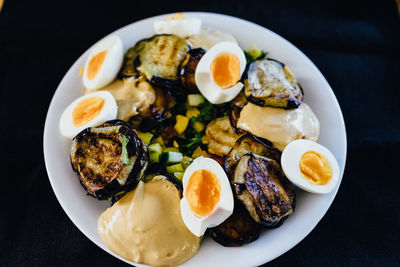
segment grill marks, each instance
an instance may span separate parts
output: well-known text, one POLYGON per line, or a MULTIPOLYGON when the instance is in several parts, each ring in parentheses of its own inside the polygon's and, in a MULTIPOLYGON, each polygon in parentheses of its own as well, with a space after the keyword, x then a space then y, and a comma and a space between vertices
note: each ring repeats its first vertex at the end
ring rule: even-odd
POLYGON ((73 140, 70 153, 72 168, 77 174, 82 185, 89 194, 99 199, 110 199, 115 201, 115 198, 121 197, 128 191, 134 187, 142 176, 148 164, 148 153, 147 148, 143 141, 138 137, 136 133, 126 122, 116 120, 106 122, 102 126, 95 128, 87 128, 77 135, 73 140), (130 141, 126 145, 129 161, 128 165, 122 162, 122 134, 130 141))
POLYGON ((248 160, 247 166, 247 171, 244 173, 245 177, 245 183, 246 189, 250 194, 253 200, 258 217, 269 224, 274 225, 283 217, 291 213, 292 211, 292 205, 294 196, 294 192, 292 187, 285 177, 280 166, 276 161, 267 159, 262 157, 257 157, 251 154, 246 156, 241 160, 248 160))
POLYGON ((82 142, 80 147, 76 150, 75 155, 76 161, 72 164, 79 166, 78 171, 81 173, 82 181, 86 188, 98 189, 105 186, 117 177, 118 177, 124 166, 122 162, 121 155, 122 153, 121 144, 109 138, 102 138, 95 136, 88 136, 86 142, 82 142))

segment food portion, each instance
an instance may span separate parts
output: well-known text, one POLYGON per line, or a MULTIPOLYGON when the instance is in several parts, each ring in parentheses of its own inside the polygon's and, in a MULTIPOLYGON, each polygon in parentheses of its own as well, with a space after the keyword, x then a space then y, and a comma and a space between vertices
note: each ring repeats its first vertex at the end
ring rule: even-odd
POLYGON ((191 18, 186 17, 184 13, 177 13, 176 16, 171 16, 164 20, 154 21, 153 26, 156 34, 174 34, 179 36, 183 38, 183 37, 190 36, 195 34, 199 34, 201 30, 201 20, 197 18, 191 18))
POLYGON ((289 180, 297 186, 304 190, 312 193, 323 194, 329 193, 336 188, 337 183, 339 179, 339 169, 338 164, 335 158, 329 150, 323 146, 310 140, 295 140, 288 145, 283 152, 281 160, 282 167, 289 180))
POLYGON ((115 204, 102 213, 98 221, 98 231, 101 238, 109 249, 128 260, 139 263, 146 264, 153 266, 176 266, 183 263, 188 260, 196 254, 200 246, 201 239, 190 232, 182 220, 180 208, 180 195, 179 191, 174 184, 169 181, 165 176, 157 176, 147 183, 140 182, 135 190, 128 193, 115 204))
POLYGON ((60 119, 59 128, 62 135, 68 138, 72 138, 84 129, 90 127, 98 126, 108 120, 112 120, 117 117, 118 107, 114 97, 108 92, 94 92, 80 97, 71 103, 62 114, 60 119))
POLYGON ((213 104, 219 104, 228 102, 237 96, 243 87, 243 84, 239 81, 243 73, 246 66, 246 59, 243 51, 236 43, 230 42, 221 42, 209 49, 200 60, 196 68, 195 79, 196 84, 199 90, 206 99, 213 104))
POLYGON ((240 201, 236 200, 234 206, 234 210, 232 215, 221 224, 217 226, 210 229, 210 235, 212 239, 224 246, 241 246, 247 243, 253 242, 259 237, 259 233, 262 228, 261 224, 256 223, 253 219, 240 201))
POLYGON ((241 109, 237 124, 237 128, 253 134, 271 141, 274 146, 282 150, 292 141, 298 139, 308 139, 314 141, 318 140, 320 127, 318 119, 312 110, 306 103, 302 103, 297 109, 287 110, 269 107, 262 107, 249 102, 241 109))
POLYGON ((134 49, 138 56, 135 61, 137 65, 136 69, 140 72, 153 84, 158 87, 166 88, 166 89, 171 90, 171 94, 175 92, 176 82, 178 79, 178 68, 186 58, 187 53, 189 50, 189 46, 185 40, 175 35, 156 35, 151 38, 139 41, 136 45, 134 49))
POLYGON ((252 218, 257 222, 268 227, 276 226, 283 222, 284 219, 293 212, 295 204, 295 194, 294 189, 289 181, 285 176, 279 163, 279 161, 251 153, 247 153, 241 157, 235 171, 232 182, 236 196, 244 205, 249 212, 252 218))
POLYGON ((290 70, 281 62, 271 59, 263 59, 252 62, 249 67, 247 74, 247 78, 244 83, 245 85, 245 94, 252 103, 262 106, 268 106, 289 109, 297 108, 302 103, 303 97, 303 93, 300 85, 290 70))
POLYGON ((191 46, 193 48, 201 48, 207 50, 211 49, 213 46, 219 43, 224 42, 230 42, 237 43, 236 39, 229 33, 225 32, 215 29, 207 27, 203 27, 205 28, 202 28, 199 34, 195 34, 188 36, 185 38, 191 46))
POLYGON ((180 68, 179 74, 182 85, 188 92, 193 94, 199 92, 199 90, 196 84, 195 79, 195 74, 197 66, 199 62, 202 57, 206 52, 205 50, 201 48, 196 48, 198 49, 193 49, 188 52, 188 55, 186 59, 182 64, 180 68))
POLYGON ((202 236, 205 232, 207 228, 217 226, 227 219, 233 213, 234 204, 233 197, 229 181, 222 167, 214 160, 210 158, 198 157, 187 168, 183 176, 183 197, 181 201, 181 210, 184 223, 193 234, 197 236, 202 236))
POLYGON ((77 173, 82 186, 86 189, 88 194, 98 199, 108 199, 112 200, 121 196, 132 189, 142 177, 148 163, 148 152, 145 143, 137 136, 136 132, 125 123, 121 121, 111 121, 106 123, 99 127, 91 127, 87 128, 76 136, 73 140, 70 152, 72 169, 77 173))
POLYGON ((246 134, 238 139, 228 154, 225 158, 224 166, 225 170, 229 177, 233 177, 236 168, 242 156, 248 153, 252 153, 258 155, 270 158, 278 162, 280 161, 281 153, 278 149, 273 147, 269 144, 263 140, 261 140, 254 136, 250 134, 246 134))
POLYGON ((121 66, 123 59, 123 47, 121 39, 117 36, 109 36, 100 41, 93 47, 87 60, 84 67, 83 80, 84 85, 87 89, 92 90, 98 89, 110 83, 117 75, 121 66))
POLYGON ((225 116, 212 120, 207 126, 202 141, 207 147, 207 151, 212 154, 214 154, 222 157, 228 154, 231 149, 235 144, 237 140, 240 136, 235 133, 230 124, 229 117, 225 116))
POLYGON ((315 193, 330 193, 337 184, 339 171, 336 160, 327 149, 310 140, 317 141, 319 134, 319 121, 309 106, 303 102, 303 92, 296 78, 284 64, 266 57, 266 52, 253 45, 244 52, 231 34, 214 29, 201 27, 201 20, 179 13, 174 17, 154 22, 155 35, 137 42, 124 53, 121 40, 116 36, 107 37, 93 47, 85 64, 83 75, 84 95, 73 102, 62 114, 59 127, 62 135, 72 139, 70 152, 71 164, 86 192, 97 199, 111 201, 112 206, 101 215, 98 222, 99 235, 109 249, 128 260, 155 266, 175 266, 183 263, 195 255, 200 247, 201 237, 208 234, 217 242, 225 246, 240 246, 256 240, 263 228, 279 227, 295 209, 295 193, 292 183, 305 190, 315 193))
MULTIPOLYGON (((155 90, 147 80, 142 76, 135 77, 131 76, 132 77, 121 79, 115 79, 112 83, 98 90, 100 91, 106 91, 112 94, 117 104, 118 108, 118 113, 116 118, 121 120, 128 121, 132 117, 141 113, 144 113, 156 100, 156 94, 155 90)), ((86 89, 85 94, 89 94, 91 91, 86 89)))

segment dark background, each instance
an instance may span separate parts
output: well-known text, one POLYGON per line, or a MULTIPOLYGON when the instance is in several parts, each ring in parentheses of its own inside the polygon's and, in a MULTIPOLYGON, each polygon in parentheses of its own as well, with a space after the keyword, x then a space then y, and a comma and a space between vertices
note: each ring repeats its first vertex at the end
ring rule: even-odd
POLYGON ((124 264, 89 241, 72 223, 61 208, 50 186, 43 159, 42 138, 46 113, 53 94, 63 76, 76 59, 90 46, 105 35, 123 26, 147 17, 175 11, 208 11, 233 15, 262 25, 278 33, 302 50, 319 68, 333 88, 343 111, 348 135, 348 157, 342 184, 334 202, 325 216, 313 231, 298 245, 269 264, 278 266, 295 265, 400 265, 399 241, 399 202, 400 97, 400 33, 398 9, 395 1, 258 1, 252 0, 210 1, 103 1, 29 1, 6 0, 0 15, 0 67, 1 161, 0 265, 15 266, 58 265, 73 266, 116 266, 124 264))

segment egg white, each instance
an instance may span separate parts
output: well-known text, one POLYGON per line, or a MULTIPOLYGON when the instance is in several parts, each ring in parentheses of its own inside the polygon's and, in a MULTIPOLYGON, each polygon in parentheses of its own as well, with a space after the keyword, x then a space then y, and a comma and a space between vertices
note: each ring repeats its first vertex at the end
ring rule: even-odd
POLYGON ((304 139, 301 139, 290 142, 282 152, 281 161, 281 165, 284 172, 288 179, 294 184, 300 188, 311 193, 320 194, 325 194, 329 193, 335 189, 337 185, 339 178, 339 167, 337 162, 335 158, 331 152, 325 147, 313 141, 304 139), (309 182, 301 173, 299 163, 302 156, 306 151, 314 151, 324 156, 328 162, 332 170, 332 177, 329 183, 325 185, 316 185, 309 182))
POLYGON ((226 174, 218 162, 210 158, 202 157, 197 157, 186 170, 183 177, 183 189, 184 187, 183 197, 180 202, 182 218, 188 229, 196 236, 202 236, 207 228, 216 226, 220 224, 228 218, 232 214, 234 206, 233 194, 231 188, 228 178, 226 174), (210 215, 204 217, 200 217, 194 214, 191 210, 188 202, 185 197, 185 193, 188 182, 193 173, 198 170, 207 170, 213 173, 219 181, 221 186, 220 199, 213 211, 210 215))
POLYGON ((201 30, 201 20, 197 18, 186 18, 182 20, 165 20, 155 21, 153 24, 154 29, 157 34, 174 34, 179 36, 183 38, 190 35, 199 34, 201 30))
POLYGON ((230 101, 238 95, 244 85, 240 81, 230 88, 224 89, 217 85, 214 80, 210 70, 210 66, 215 57, 222 53, 226 52, 231 53, 237 56, 239 60, 240 64, 240 78, 245 70, 246 64, 246 59, 243 51, 236 43, 232 42, 221 42, 212 47, 210 50, 208 50, 200 60, 196 68, 195 75, 195 81, 198 88, 202 95, 210 102, 214 104, 218 104, 225 103, 230 101))
POLYGON ((120 37, 116 36, 109 36, 96 43, 92 49, 88 58, 85 63, 83 77, 83 83, 86 88, 90 90, 93 90, 101 88, 105 86, 115 79, 121 67, 123 60, 124 53, 123 49, 123 45, 120 37), (94 78, 90 80, 87 77, 87 73, 88 65, 91 59, 97 54, 105 50, 107 53, 102 65, 94 78))
POLYGON ((59 124, 59 128, 62 135, 66 137, 71 139, 83 130, 88 127, 93 127, 98 126, 106 121, 116 119, 118 110, 118 107, 114 98, 110 92, 104 91, 100 91, 85 95, 80 97, 74 101, 66 108, 61 116, 59 124), (74 125, 73 120, 72 113, 78 103, 85 99, 90 97, 98 97, 104 99, 105 103, 101 111, 97 116, 87 123, 83 125, 78 127, 74 125))

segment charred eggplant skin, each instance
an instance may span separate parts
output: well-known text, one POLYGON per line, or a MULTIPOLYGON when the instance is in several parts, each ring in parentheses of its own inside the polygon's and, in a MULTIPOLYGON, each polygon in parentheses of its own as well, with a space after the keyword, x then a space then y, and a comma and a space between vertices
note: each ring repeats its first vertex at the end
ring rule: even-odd
POLYGON ((234 206, 234 210, 232 215, 226 220, 221 224, 216 227, 209 229, 210 237, 220 244, 227 247, 237 247, 256 240, 259 236, 259 233, 261 229, 261 225, 255 222, 249 214, 243 205, 239 200, 236 200, 234 206))
POLYGON ((235 195, 245 206, 254 220, 259 223, 267 227, 276 227, 280 225, 286 217, 293 212, 295 205, 295 193, 292 185, 285 176, 278 162, 274 160, 248 153, 241 157, 240 161, 235 171, 234 178, 230 181, 233 185, 235 195))
POLYGON ((88 194, 100 200, 107 199, 113 200, 117 195, 120 198, 127 192, 133 189, 141 178, 147 166, 149 159, 147 148, 145 143, 140 139, 136 133, 126 122, 118 120, 113 120, 105 123, 99 127, 86 128, 73 139, 73 143, 71 149, 71 164, 73 169, 78 175, 81 185, 84 187, 88 194), (124 164, 121 159, 123 138, 127 138, 126 149, 129 160, 129 164, 124 164))
POLYGON ((238 95, 238 96, 233 99, 230 106, 229 114, 230 122, 232 127, 236 133, 244 133, 244 131, 238 128, 237 127, 237 123, 239 119, 240 115, 240 113, 243 108, 248 102, 248 100, 242 90, 238 95))
MULTIPOLYGON (((249 101, 260 106, 267 106, 288 109, 293 109, 298 107, 302 103, 304 94, 301 86, 288 68, 281 62, 274 59, 269 58, 261 60, 253 61, 249 66, 246 76, 247 77, 244 81, 245 87, 245 93, 249 101), (260 73, 259 66, 271 65, 272 64, 280 67, 283 77, 277 77, 268 79, 260 78, 259 71, 260 73), (255 87, 255 83, 259 87, 261 83, 262 88, 255 87), (283 83, 281 79, 286 80, 283 83)), ((273 74, 268 74, 267 70, 264 69, 264 73, 273 76, 273 74)))
POLYGON ((196 48, 189 51, 185 60, 179 68, 178 72, 179 74, 180 80, 183 86, 188 92, 189 93, 196 94, 194 93, 199 93, 195 80, 195 74, 196 68, 198 63, 202 57, 206 52, 204 49, 200 48, 196 48))
POLYGON ((235 144, 225 158, 224 163, 224 168, 229 177, 233 177, 235 169, 241 157, 249 152, 276 160, 278 162, 280 162, 281 153, 279 149, 272 147, 272 143, 265 139, 258 138, 251 134, 245 134, 237 140, 235 144))

